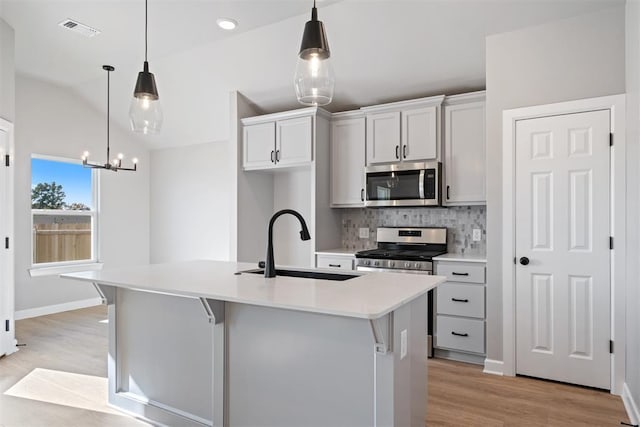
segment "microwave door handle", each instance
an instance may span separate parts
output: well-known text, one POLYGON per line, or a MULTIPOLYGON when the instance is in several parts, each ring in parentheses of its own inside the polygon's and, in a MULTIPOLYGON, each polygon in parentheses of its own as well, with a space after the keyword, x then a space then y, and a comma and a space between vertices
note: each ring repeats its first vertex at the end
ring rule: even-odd
POLYGON ((424 183, 425 171, 423 168, 421 171, 420 169, 419 182, 419 197, 422 201, 425 197, 424 190, 424 183))

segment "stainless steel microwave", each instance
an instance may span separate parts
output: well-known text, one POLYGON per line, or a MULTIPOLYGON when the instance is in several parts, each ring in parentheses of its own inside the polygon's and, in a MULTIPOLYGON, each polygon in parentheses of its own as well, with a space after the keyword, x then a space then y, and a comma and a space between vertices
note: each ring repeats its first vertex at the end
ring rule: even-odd
POLYGON ((365 167, 365 206, 377 207, 386 206, 441 206, 441 162, 399 163, 365 167))

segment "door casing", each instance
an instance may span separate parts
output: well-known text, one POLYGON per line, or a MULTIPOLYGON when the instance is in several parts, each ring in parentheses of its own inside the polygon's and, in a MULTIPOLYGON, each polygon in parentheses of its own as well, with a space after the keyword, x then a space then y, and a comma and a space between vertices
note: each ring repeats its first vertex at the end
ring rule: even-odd
POLYGON ((611 150, 611 199, 610 203, 611 221, 611 234, 614 238, 614 248, 611 252, 611 338, 614 342, 614 352, 611 359, 611 394, 622 395, 625 373, 625 354, 626 350, 625 333, 625 305, 626 211, 626 177, 625 158, 626 152, 625 95, 609 96, 507 110, 503 111, 503 173, 502 184, 503 208, 502 215, 502 243, 503 359, 502 374, 509 376, 516 376, 516 316, 515 285, 516 281, 515 248, 515 159, 516 123, 520 120, 600 110, 609 110, 611 120, 611 131, 614 135, 614 144, 611 150))

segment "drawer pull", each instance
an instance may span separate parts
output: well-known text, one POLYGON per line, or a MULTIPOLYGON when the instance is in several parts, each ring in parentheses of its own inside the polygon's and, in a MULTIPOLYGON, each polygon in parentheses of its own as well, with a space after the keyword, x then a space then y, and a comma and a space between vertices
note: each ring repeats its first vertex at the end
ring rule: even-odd
POLYGON ((460 302, 467 303, 470 301, 467 299, 463 299, 451 298, 451 300, 455 302, 460 302))
POLYGON ((452 275, 457 276, 469 276, 469 273, 462 273, 452 272, 452 275))
POLYGON ((457 336, 464 337, 468 337, 468 333, 458 333, 454 331, 452 331, 451 334, 457 336))
POLYGON ((328 264, 329 267, 334 267, 339 268, 342 266, 339 264, 328 264))

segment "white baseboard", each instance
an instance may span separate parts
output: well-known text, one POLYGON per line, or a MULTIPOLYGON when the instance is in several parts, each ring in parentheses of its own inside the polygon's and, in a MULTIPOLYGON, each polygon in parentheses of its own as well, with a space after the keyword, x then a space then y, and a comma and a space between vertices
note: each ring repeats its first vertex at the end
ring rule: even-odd
POLYGON ((52 314, 100 305, 102 302, 100 297, 93 298, 65 303, 47 306, 28 309, 16 311, 14 316, 15 320, 18 320, 36 317, 52 314))
POLYGON ((504 361, 493 360, 486 358, 484 362, 484 368, 483 372, 487 374, 497 375, 502 376, 503 374, 504 361))
POLYGON ((639 424, 640 420, 640 412, 637 403, 634 399, 626 383, 624 383, 623 387, 622 398, 627 414, 631 423, 635 425, 639 424))

